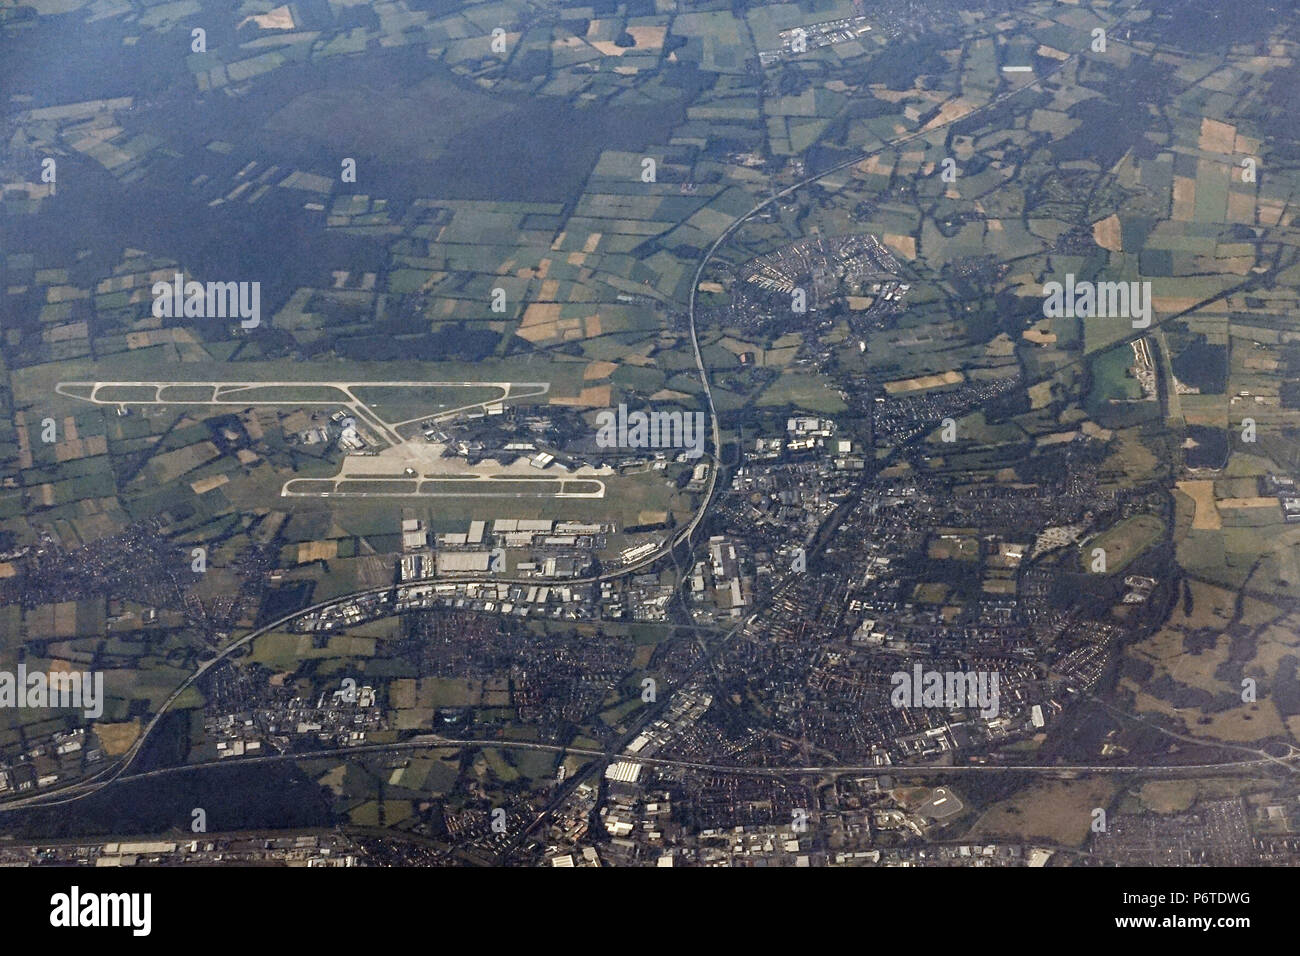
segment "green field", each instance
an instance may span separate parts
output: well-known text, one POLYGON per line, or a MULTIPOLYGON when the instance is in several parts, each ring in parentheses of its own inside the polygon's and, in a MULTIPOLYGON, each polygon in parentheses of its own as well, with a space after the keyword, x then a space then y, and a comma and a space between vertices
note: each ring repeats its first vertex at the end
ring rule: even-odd
POLYGON ((1128 518, 1087 541, 1080 550, 1080 562, 1085 570, 1091 570, 1094 549, 1101 548, 1106 552, 1106 574, 1110 575, 1118 573, 1161 538, 1167 528, 1164 521, 1154 515, 1142 514, 1128 518))

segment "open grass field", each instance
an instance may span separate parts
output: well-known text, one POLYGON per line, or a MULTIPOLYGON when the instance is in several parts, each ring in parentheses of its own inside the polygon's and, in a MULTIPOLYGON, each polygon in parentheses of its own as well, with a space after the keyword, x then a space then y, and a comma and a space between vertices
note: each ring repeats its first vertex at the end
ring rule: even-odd
POLYGON ((1091 570, 1094 557, 1094 550, 1099 548, 1105 551, 1105 574, 1118 574, 1143 552, 1156 543, 1165 532, 1166 524, 1157 516, 1144 514, 1130 517, 1086 541, 1080 549, 1080 562, 1084 569, 1091 570))
POLYGON ((998 838, 1030 841, 1037 839, 1070 846, 1082 846, 1089 836, 1093 808, 1108 806, 1119 786, 1112 780, 1096 778, 1071 781, 1054 781, 1032 784, 1012 797, 994 804, 984 811, 963 838, 977 840, 998 838))

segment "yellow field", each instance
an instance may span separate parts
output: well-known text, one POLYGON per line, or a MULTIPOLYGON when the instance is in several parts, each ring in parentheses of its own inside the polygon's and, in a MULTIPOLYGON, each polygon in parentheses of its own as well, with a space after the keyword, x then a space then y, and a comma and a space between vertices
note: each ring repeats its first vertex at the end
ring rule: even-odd
POLYGON ((211 476, 191 482, 191 488, 197 494, 203 494, 225 484, 229 481, 229 476, 224 474, 211 476))
POLYGON ((1210 480, 1189 480, 1176 482, 1177 489, 1192 499, 1195 505, 1195 512, 1192 524, 1193 530, 1219 530, 1222 526, 1221 517, 1216 507, 1214 492, 1214 482, 1210 480))
POLYGON ((124 753, 134 742, 139 733, 140 728, 139 719, 117 723, 96 723, 92 725, 93 731, 100 741, 107 756, 112 757, 124 753))
POLYGON ((915 240, 912 236, 886 233, 882 236, 884 243, 908 259, 916 259, 916 245, 915 240))
POLYGON ((337 540, 325 540, 323 541, 300 542, 298 549, 298 563, 306 563, 318 560, 329 560, 337 557, 337 540))
POLYGON ((1234 143, 1236 135, 1236 127, 1207 117, 1202 119, 1198 147, 1201 151, 1225 154, 1231 154, 1234 150, 1234 143))
POLYGON ((995 804, 985 811, 963 838, 976 840, 1001 837, 1030 841, 1040 839, 1063 845, 1080 846, 1089 838, 1093 808, 1108 806, 1117 788, 1114 782, 1103 778, 1072 781, 1054 781, 1032 785, 1009 799, 995 804))
POLYGON ((964 381, 964 374, 959 371, 949 371, 942 373, 888 382, 884 384, 885 390, 891 394, 897 394, 928 389, 948 385, 956 384, 964 381))
POLYGON ((1279 504, 1275 497, 1244 497, 1240 498, 1232 498, 1220 500, 1217 504, 1219 509, 1226 510, 1257 508, 1278 508, 1279 504))
POLYGON ((1113 252, 1122 252, 1122 238, 1120 221, 1117 213, 1112 215, 1093 224, 1093 233, 1094 241, 1103 248, 1113 252))
POLYGON ((550 404, 580 407, 608 407, 611 401, 612 385, 605 385, 584 387, 578 396, 564 396, 551 393, 550 398, 550 404))
POLYGON ((1182 176, 1175 176, 1173 188, 1173 220, 1181 222, 1188 222, 1192 221, 1195 203, 1196 184, 1194 178, 1182 176))

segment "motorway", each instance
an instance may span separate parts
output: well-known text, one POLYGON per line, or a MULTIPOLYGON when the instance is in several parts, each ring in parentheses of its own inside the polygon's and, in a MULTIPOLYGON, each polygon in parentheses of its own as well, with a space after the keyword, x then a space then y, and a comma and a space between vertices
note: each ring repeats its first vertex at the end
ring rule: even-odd
MULTIPOLYGON (((498 738, 452 738, 427 733, 399 742, 247 757, 237 759, 219 758, 112 777, 123 782, 158 778, 213 768, 339 757, 354 754, 397 753, 441 748, 461 749, 466 747, 521 750, 587 757, 596 760, 624 760, 645 765, 720 774, 757 777, 880 775, 907 778, 1025 774, 1053 779, 1073 779, 1085 774, 1124 776, 1198 777, 1238 774, 1244 770, 1265 770, 1280 763, 1295 772, 1294 762, 1300 754, 1293 753, 1284 758, 1267 757, 1206 764, 1167 765, 1079 764, 1043 765, 987 764, 938 765, 934 764, 834 764, 774 766, 749 766, 710 763, 669 758, 620 755, 610 750, 507 740, 498 738)), ((102 788, 107 781, 94 782, 87 780, 71 786, 56 799, 39 802, 41 806, 53 806, 84 798, 102 788)), ((29 804, 19 801, 0 807, 0 811, 16 809, 29 804)))

